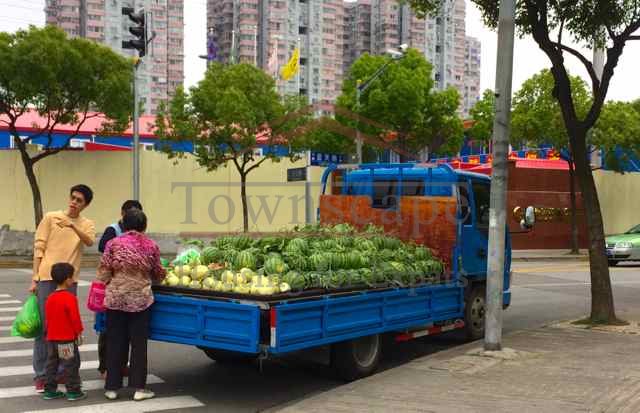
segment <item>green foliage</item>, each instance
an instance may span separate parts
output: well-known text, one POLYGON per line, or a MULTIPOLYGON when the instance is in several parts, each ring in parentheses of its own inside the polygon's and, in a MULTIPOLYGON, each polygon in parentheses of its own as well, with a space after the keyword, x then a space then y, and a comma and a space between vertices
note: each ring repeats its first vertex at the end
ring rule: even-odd
POLYGON ((0 32, 0 112, 13 121, 21 116, 28 110, 35 110, 42 116, 50 120, 48 127, 44 127, 33 137, 50 135, 57 124, 73 124, 79 127, 89 117, 96 116, 87 112, 95 111, 104 113, 108 125, 115 130, 123 129, 128 122, 133 100, 131 92, 132 64, 109 48, 81 38, 68 39, 63 31, 54 27, 48 26, 43 28, 32 27, 25 31, 18 31, 13 34, 0 32))
POLYGON ((605 161, 610 168, 619 171, 623 168, 617 157, 613 156, 615 148, 618 147, 625 151, 634 153, 636 157, 640 157, 640 112, 637 108, 638 100, 632 103, 614 101, 605 103, 600 117, 594 128, 591 143, 604 149, 606 154, 605 161))
POLYGON ((470 116, 474 123, 469 132, 470 136, 475 140, 479 140, 485 142, 489 142, 492 137, 493 126, 495 114, 495 93, 491 90, 484 90, 482 97, 470 110, 470 116))
MULTIPOLYGON (((569 137, 564 122, 559 104, 553 93, 555 84, 553 76, 548 69, 544 69, 525 81, 514 96, 512 107, 512 143, 521 143, 529 145, 539 145, 543 143, 553 144, 557 149, 568 148, 569 137)), ((591 97, 586 84, 580 77, 570 75, 571 90, 578 117, 584 119, 591 104, 591 97)))
POLYGON ((403 59, 391 63, 390 57, 364 54, 351 66, 349 73, 343 83, 342 92, 337 101, 337 106, 359 114, 364 118, 361 122, 341 116, 335 116, 340 122, 359 129, 368 135, 382 138, 391 132, 398 133, 394 145, 406 152, 414 153, 429 145, 433 151, 435 145, 448 152, 457 151, 462 141, 462 123, 456 113, 459 103, 457 90, 451 89, 441 92, 433 91, 432 68, 421 53, 414 49, 409 49, 403 59), (367 82, 384 64, 388 64, 384 73, 370 83, 367 89, 361 94, 359 107, 357 104, 356 87, 358 83, 367 82))

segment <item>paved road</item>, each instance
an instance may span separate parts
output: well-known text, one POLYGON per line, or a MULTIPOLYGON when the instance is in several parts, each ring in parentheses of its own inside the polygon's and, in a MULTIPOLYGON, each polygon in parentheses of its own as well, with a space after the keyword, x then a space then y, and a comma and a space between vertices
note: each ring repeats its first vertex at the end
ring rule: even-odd
MULTIPOLYGON (((74 404, 61 400, 46 402, 39 399, 31 390, 31 342, 11 340, 7 329, 26 294, 25 290, 29 276, 28 270, 0 270, 0 404, 2 413, 30 411, 95 412, 153 412, 158 411, 203 412, 255 412, 291 402, 340 385, 323 363, 325 354, 321 351, 305 354, 265 363, 261 374, 254 365, 241 365, 227 366, 214 363, 197 349, 185 346, 154 342, 150 342, 150 386, 158 395, 157 400, 134 403, 123 397, 118 402, 106 402, 101 391, 102 384, 95 368, 97 357, 95 335, 89 330, 86 335, 88 343, 82 352, 83 368, 82 375, 85 387, 90 389, 88 399, 74 404)), ((554 320, 580 317, 588 312, 589 300, 588 268, 585 262, 529 262, 515 264, 514 271, 512 307, 505 313, 505 332, 537 326, 554 320)), ((414 358, 430 354, 462 343, 462 338, 454 334, 417 340, 388 348, 382 368, 386 369, 396 366, 414 358)), ((618 313, 623 319, 640 293, 640 266, 625 265, 611 270, 618 313)), ((91 328, 93 316, 82 307, 85 328, 91 328)), ((85 302, 88 282, 83 282, 80 288, 80 302, 85 302)), ((80 277, 85 281, 91 280, 91 273, 87 272, 80 277)))

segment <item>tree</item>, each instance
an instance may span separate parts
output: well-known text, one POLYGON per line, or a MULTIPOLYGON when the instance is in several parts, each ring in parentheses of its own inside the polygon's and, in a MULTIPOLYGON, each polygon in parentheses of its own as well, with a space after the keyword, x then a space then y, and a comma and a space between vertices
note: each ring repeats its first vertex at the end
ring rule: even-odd
MULTIPOLYGON (((603 222, 600 205, 590 164, 588 158, 589 152, 587 138, 589 130, 595 125, 600 116, 614 71, 628 41, 640 40, 636 33, 640 27, 640 2, 633 0, 603 0, 595 2, 590 0, 517 0, 516 5, 516 24, 521 36, 530 35, 549 59, 554 80, 553 94, 559 103, 575 161, 576 171, 584 202, 589 236, 589 254, 591 273, 591 308, 590 321, 596 323, 615 323, 616 317, 607 258, 605 251, 603 222), (589 76, 593 99, 586 116, 581 119, 572 95, 570 78, 564 62, 567 56, 577 58, 585 68, 589 76), (606 60, 601 76, 597 73, 591 61, 583 54, 567 42, 567 38, 586 46, 595 45, 606 48, 606 60)), ((485 24, 493 28, 497 26, 499 11, 499 2, 495 0, 473 0, 482 13, 485 24)), ((442 0, 407 0, 419 15, 434 14, 442 0)))
POLYGON ((395 143, 402 160, 408 159, 408 154, 419 152, 427 146, 431 152, 443 150, 451 153, 457 151, 462 143, 463 131, 462 123, 456 112, 459 104, 459 94, 454 88, 441 92, 433 90, 432 70, 431 66, 420 52, 410 48, 403 59, 395 62, 391 62, 385 71, 362 93, 359 106, 356 101, 356 86, 358 82, 367 82, 383 64, 389 63, 390 57, 364 54, 351 66, 349 73, 342 86, 342 92, 337 101, 337 106, 347 109, 375 122, 358 122, 338 117, 336 118, 373 136, 387 137, 392 133, 395 137, 395 143))
POLYGON ((490 142, 493 134, 493 125, 495 113, 495 93, 491 90, 484 90, 482 97, 470 110, 470 116, 473 121, 473 126, 470 128, 469 133, 472 138, 486 143, 490 142))
POLYGON ((592 144, 604 150, 605 156, 605 164, 610 168, 621 173, 623 169, 623 163, 628 160, 627 154, 635 155, 636 159, 640 158, 640 100, 633 102, 626 102, 612 101, 608 102, 603 106, 602 113, 597 122, 594 128, 591 139, 592 144), (621 156, 617 151, 618 149, 622 151, 621 156))
POLYGON ((133 100, 131 90, 132 64, 106 47, 80 38, 68 39, 63 31, 53 27, 32 28, 14 33, 0 33, 0 117, 0 122, 7 125, 15 146, 19 151, 32 194, 36 228, 43 216, 41 193, 34 171, 35 164, 69 147, 71 139, 75 137, 88 119, 99 117, 104 119, 101 129, 113 132, 124 129, 129 119, 133 100), (18 122, 35 111, 47 121, 45 125, 34 125, 37 131, 27 136, 21 136, 17 129, 18 122), (54 142, 53 135, 55 129, 64 124, 75 125, 75 131, 69 135, 61 145, 54 142), (29 146, 35 143, 43 145, 41 151, 29 146))
MULTIPOLYGON (((279 137, 282 133, 303 123, 308 116, 295 114, 301 107, 303 99, 296 96, 282 101, 275 90, 274 80, 260 69, 248 64, 226 65, 215 63, 209 66, 203 80, 186 92, 180 87, 168 105, 161 105, 156 121, 156 133, 169 157, 177 159, 193 155, 198 163, 209 171, 214 171, 231 163, 239 173, 240 181, 244 233, 248 231, 248 206, 246 188, 247 176, 268 160, 276 162, 280 159, 273 150, 278 143, 287 145, 279 137), (171 144, 187 142, 193 143, 193 154, 174 150, 171 144), (259 136, 262 144, 267 147, 262 156, 255 156, 259 136)), ((290 151, 290 157, 295 160, 298 155, 290 151)))
MULTIPOLYGON (((558 102, 553 95, 554 85, 554 78, 549 69, 545 69, 525 81, 513 98, 512 119, 512 142, 538 146, 544 144, 551 144, 558 150, 567 149, 569 154, 568 158, 571 211, 571 225, 572 253, 579 254, 576 202, 575 173, 575 161, 570 147, 569 138, 558 102)), ((580 77, 570 76, 572 96, 578 116, 582 119, 586 116, 591 100, 586 84, 580 77)))

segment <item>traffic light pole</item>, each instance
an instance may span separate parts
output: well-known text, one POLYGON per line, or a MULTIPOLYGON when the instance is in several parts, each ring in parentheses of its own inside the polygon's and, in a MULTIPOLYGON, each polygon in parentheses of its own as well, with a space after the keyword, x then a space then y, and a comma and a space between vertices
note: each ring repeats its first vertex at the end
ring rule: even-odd
POLYGON ((503 312, 503 294, 505 267, 506 211, 506 195, 508 175, 507 155, 510 133, 512 78, 515 22, 515 0, 501 0, 499 7, 499 14, 496 83, 496 103, 493 129, 492 160, 493 158, 490 200, 487 276, 485 326, 485 333, 484 350, 489 351, 501 351, 503 312))
POLYGON ((134 97, 133 120, 133 166, 132 164, 133 172, 133 199, 140 201, 140 156, 139 133, 139 101, 137 79, 137 69, 140 63, 139 59, 133 67, 133 93, 134 97))

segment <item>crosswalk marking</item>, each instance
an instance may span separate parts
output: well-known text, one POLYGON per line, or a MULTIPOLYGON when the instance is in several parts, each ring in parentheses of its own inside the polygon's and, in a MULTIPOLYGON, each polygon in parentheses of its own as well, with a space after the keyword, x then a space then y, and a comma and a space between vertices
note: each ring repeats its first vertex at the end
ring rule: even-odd
POLYGON ((205 405, 193 397, 189 396, 176 396, 172 397, 167 397, 157 398, 140 402, 131 401, 113 402, 90 405, 74 407, 66 407, 55 409, 26 412, 24 413, 55 413, 59 412, 70 413, 120 413, 125 410, 128 413, 139 413, 177 409, 201 407, 205 405))
POLYGON ((12 297, 8 294, 0 294, 0 298, 10 298, 12 297))
POLYGON ((0 307, 0 312, 16 312, 20 311, 21 307, 0 307))
MULTIPOLYGON (((4 399, 18 397, 23 397, 34 396, 34 388, 33 385, 27 386, 8 388, 0 388, 0 399, 4 399)), ((88 380, 82 382, 82 389, 86 391, 103 389, 105 384, 104 380, 88 380)), ((147 384, 154 384, 165 383, 162 379, 154 375, 147 375, 147 384)))
POLYGON ((15 318, 15 316, 0 316, 0 321, 13 321, 15 318))
POLYGON ((0 344, 6 344, 21 343, 31 341, 34 339, 27 339, 20 337, 0 337, 0 344))
MULTIPOLYGON (((30 357, 33 353, 33 348, 28 349, 12 350, 0 350, 0 359, 8 358, 23 357, 30 357)), ((86 344, 78 348, 82 352, 93 352, 98 350, 98 344, 86 344)))
POLYGON ((0 305, 13 304, 21 304, 21 301, 15 300, 2 300, 1 302, 0 300, 0 305))
POLYGON ((11 330, 11 326, 0 326, 0 331, 9 331, 11 330))
MULTIPOLYGON (((25 375, 33 374, 33 365, 24 365, 21 366, 0 367, 0 377, 14 376, 25 375)), ((82 361, 81 364, 80 370, 86 370, 97 369, 99 364, 97 360, 90 361, 82 361)))

